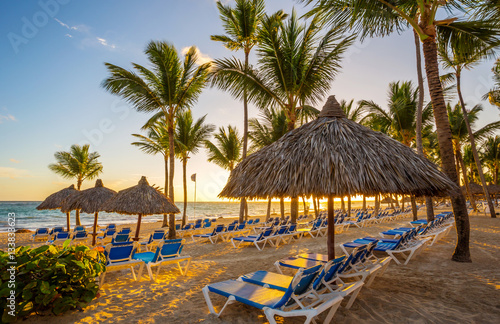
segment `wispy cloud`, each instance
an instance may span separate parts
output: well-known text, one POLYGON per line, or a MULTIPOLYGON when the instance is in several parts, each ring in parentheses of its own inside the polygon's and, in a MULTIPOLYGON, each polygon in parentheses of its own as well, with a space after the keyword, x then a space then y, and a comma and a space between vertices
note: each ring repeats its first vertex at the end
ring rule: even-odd
MULTIPOLYGON (((209 55, 202 53, 196 46, 196 52, 198 56, 197 64, 204 64, 212 61, 213 60, 209 55)), ((190 47, 184 47, 183 49, 182 47, 181 53, 184 55, 189 51, 190 47)))
POLYGON ((6 167, 0 167, 0 178, 8 178, 12 179, 19 178, 31 178, 32 176, 29 172, 28 170, 14 168, 6 167))
POLYGON ((73 30, 78 30, 78 27, 76 26, 70 26, 64 23, 58 19, 56 18, 53 19, 56 21, 62 26, 68 29, 73 30))
POLYGON ((108 44, 107 40, 103 38, 97 37, 96 38, 101 45, 112 48, 113 49, 117 47, 113 44, 108 44))
POLYGON ((70 34, 65 34, 66 37, 72 38, 73 36, 70 34))
POLYGON ((12 158, 11 157, 10 161, 17 164, 21 162, 20 161, 12 158))
POLYGON ((5 121, 16 121, 16 119, 13 115, 9 114, 4 115, 0 114, 0 124, 1 124, 5 121))

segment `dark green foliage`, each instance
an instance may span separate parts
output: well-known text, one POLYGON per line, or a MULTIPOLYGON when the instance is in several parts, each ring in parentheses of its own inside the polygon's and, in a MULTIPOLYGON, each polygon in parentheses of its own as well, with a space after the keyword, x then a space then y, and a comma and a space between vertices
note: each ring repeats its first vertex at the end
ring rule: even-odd
POLYGON ((58 315, 71 309, 84 307, 96 297, 99 288, 95 278, 105 271, 104 254, 83 245, 69 246, 69 241, 61 248, 51 245, 45 245, 35 248, 24 246, 18 247, 15 252, 15 262, 17 262, 15 274, 15 288, 9 284, 10 274, 7 270, 12 266, 8 262, 13 262, 7 252, 0 251, 0 307, 2 311, 2 322, 11 322, 35 312, 51 311, 54 315, 58 315), (15 317, 8 314, 9 310, 7 297, 11 296, 11 290, 15 291, 15 317))

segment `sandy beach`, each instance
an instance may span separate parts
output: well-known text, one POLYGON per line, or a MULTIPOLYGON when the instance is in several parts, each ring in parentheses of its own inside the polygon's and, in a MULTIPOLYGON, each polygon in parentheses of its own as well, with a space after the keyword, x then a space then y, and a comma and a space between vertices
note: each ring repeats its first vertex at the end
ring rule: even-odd
MULTIPOLYGON (((398 266, 393 262, 384 274, 376 278, 371 287, 362 289, 352 308, 348 310, 341 306, 335 315, 334 322, 347 323, 500 323, 500 239, 500 220, 481 216, 471 216, 471 252, 473 263, 457 263, 450 260, 456 239, 454 230, 439 242, 425 250, 406 266, 398 266)), ((282 245, 277 248, 267 246, 262 252, 251 246, 234 249, 230 243, 193 242, 188 238, 182 254, 193 256, 187 276, 181 276, 175 266, 168 267, 160 272, 159 283, 150 282, 144 273, 140 282, 133 281, 130 272, 125 270, 108 274, 99 296, 82 311, 70 311, 61 316, 46 315, 29 317, 25 323, 241 323, 265 323, 266 319, 262 311, 237 303, 228 306, 220 319, 209 313, 201 291, 206 284, 236 278, 243 274, 259 270, 276 271, 273 264, 276 260, 304 252, 326 253, 326 238, 308 238, 286 245, 282 245)), ((409 218, 398 221, 373 225, 363 228, 352 227, 345 232, 336 236, 336 253, 341 254, 338 244, 368 235, 377 236, 381 231, 408 224, 409 218)), ((141 229, 141 237, 160 227, 162 223, 145 223, 141 229)), ((24 244, 28 242, 30 234, 17 234, 17 244, 24 244)), ((287 319, 284 323, 302 323, 303 318, 287 319)), ((224 302, 224 298, 215 298, 216 307, 224 302)), ((6 235, 2 235, 1 248, 5 248, 6 235)), ((425 217, 425 212, 420 211, 420 218, 425 217)), ((128 225, 135 230, 135 224, 128 225)))

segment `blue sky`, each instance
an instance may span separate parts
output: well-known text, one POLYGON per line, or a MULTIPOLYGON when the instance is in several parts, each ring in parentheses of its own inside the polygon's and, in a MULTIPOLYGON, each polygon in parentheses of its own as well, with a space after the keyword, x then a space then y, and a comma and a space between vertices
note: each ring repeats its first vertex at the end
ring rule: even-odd
MULTIPOLYGON (((163 162, 161 156, 148 156, 131 146, 132 133, 138 133, 149 115, 135 112, 132 107, 101 89, 100 83, 107 75, 103 63, 108 62, 129 68, 131 62, 148 65, 142 51, 149 40, 165 40, 173 44, 180 51, 192 45, 197 46, 203 59, 218 58, 241 54, 228 51, 221 44, 210 40, 210 34, 224 34, 214 0, 122 1, 76 1, 62 0, 20 1, 8 0, 1 3, 0 18, 0 178, 0 200, 41 200, 51 193, 73 183, 52 173, 47 166, 55 161, 53 155, 56 151, 65 150, 75 143, 90 143, 92 150, 100 152, 104 170, 101 176, 106 186, 119 190, 135 184, 143 174, 153 183, 163 186, 163 162)), ((336 95, 338 99, 372 100, 385 107, 387 87, 392 80, 416 80, 413 35, 407 32, 382 39, 369 39, 352 47, 342 63, 343 71, 333 83, 330 93, 336 95)), ((242 130, 242 104, 218 89, 206 89, 193 109, 193 115, 197 118, 207 114, 207 122, 220 126, 235 125, 242 130)), ((198 173, 198 200, 214 201, 229 174, 206 160, 206 155, 203 151, 189 160, 187 174, 198 173)), ((463 88, 466 101, 471 105, 479 102, 482 95, 492 86, 491 73, 492 61, 488 61, 463 74, 463 88)), ((266 7, 269 13, 282 9, 289 13, 294 5, 300 15, 305 12, 303 6, 291 0, 268 0, 266 7)), ((479 125, 498 119, 498 110, 485 101, 479 125)), ((176 163, 176 200, 182 200, 181 164, 176 163)), ((258 117, 258 110, 251 106, 250 117, 258 117)), ((189 182, 189 197, 193 196, 194 186, 189 182)), ((94 185, 89 181, 84 183, 84 188, 94 185)))

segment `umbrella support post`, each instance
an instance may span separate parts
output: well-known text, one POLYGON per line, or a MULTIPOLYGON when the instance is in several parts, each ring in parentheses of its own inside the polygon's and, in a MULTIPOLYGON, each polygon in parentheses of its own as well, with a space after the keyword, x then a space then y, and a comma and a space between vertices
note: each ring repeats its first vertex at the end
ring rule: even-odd
POLYGON ((70 212, 68 212, 66 213, 67 221, 67 231, 70 232, 70 212))
POLYGON ((328 224, 327 241, 328 259, 332 261, 335 257, 335 232, 334 215, 333 202, 334 198, 331 194, 328 197, 328 224))
POLYGON ((96 242, 97 230, 98 212, 96 212, 95 214, 94 212, 94 216, 93 233, 92 246, 95 246, 96 242))
POLYGON ((139 241, 139 237, 141 222, 142 214, 138 214, 138 221, 136 229, 136 233, 134 239, 132 240, 136 241, 139 241))

